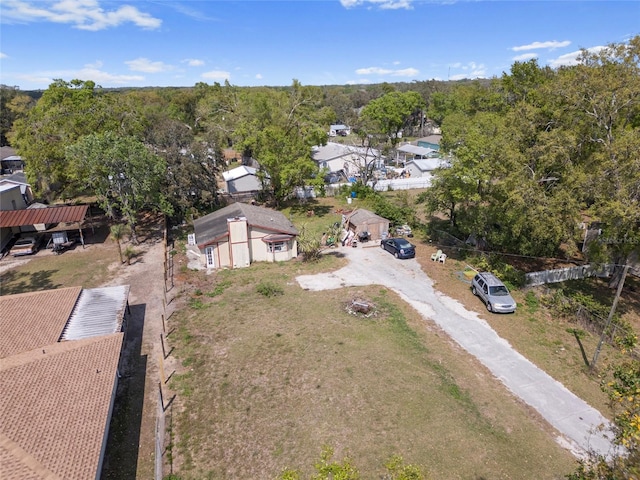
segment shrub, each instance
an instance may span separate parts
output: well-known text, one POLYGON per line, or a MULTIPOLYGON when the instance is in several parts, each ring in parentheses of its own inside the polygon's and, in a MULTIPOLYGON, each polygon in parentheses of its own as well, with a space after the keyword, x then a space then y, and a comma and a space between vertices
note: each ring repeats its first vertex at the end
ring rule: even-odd
POLYGON ((469 262, 481 271, 488 271, 492 273, 502 280, 508 288, 512 290, 522 288, 525 284, 525 273, 522 271, 505 262, 504 258, 500 255, 491 254, 490 256, 482 255, 470 257, 469 262))
POLYGON ((262 281, 256 288, 257 292, 267 297, 272 297, 284 294, 284 289, 280 286, 272 282, 266 281, 262 281))

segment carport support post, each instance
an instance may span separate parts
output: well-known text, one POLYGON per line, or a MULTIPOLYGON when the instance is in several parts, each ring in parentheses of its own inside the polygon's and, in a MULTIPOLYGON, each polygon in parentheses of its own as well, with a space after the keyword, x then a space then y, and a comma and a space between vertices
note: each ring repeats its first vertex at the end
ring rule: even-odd
POLYGON ((622 277, 619 283, 613 303, 610 311, 604 328, 601 334, 599 342, 595 351, 593 359, 590 366, 590 370, 593 371, 595 370, 596 363, 607 331, 612 321, 617 305, 620 296, 623 288, 629 266, 630 265, 625 265, 623 270, 622 277))

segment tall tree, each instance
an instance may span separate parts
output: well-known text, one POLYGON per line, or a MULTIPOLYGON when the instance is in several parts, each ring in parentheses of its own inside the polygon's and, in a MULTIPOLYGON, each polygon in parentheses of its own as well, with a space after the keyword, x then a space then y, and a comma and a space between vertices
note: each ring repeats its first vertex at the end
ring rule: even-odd
POLYGON ((394 148, 398 142, 403 128, 409 124, 413 118, 417 115, 421 116, 425 106, 425 103, 421 95, 413 91, 403 92, 391 91, 381 97, 371 101, 364 107, 361 113, 361 123, 360 127, 364 135, 380 133, 384 135, 394 148))
POLYGON ((11 87, 4 85, 0 85, 0 145, 4 146, 9 144, 8 135, 15 120, 25 115, 36 102, 30 97, 20 92, 17 87, 11 87))
POLYGON ((16 120, 9 135, 9 140, 26 162, 26 172, 28 180, 39 194, 50 200, 61 194, 73 196, 77 191, 72 181, 74 176, 65 157, 65 147, 74 143, 85 134, 110 130, 118 130, 120 126, 119 119, 110 106, 109 100, 92 81, 73 80, 69 82, 57 79, 43 94, 34 108, 30 109, 25 117, 16 120))
POLYGON ((151 153, 141 142, 130 136, 121 136, 108 132, 103 134, 94 134, 85 136, 66 149, 67 157, 73 165, 77 181, 87 188, 95 192, 99 203, 111 218, 122 217, 130 229, 133 243, 137 243, 136 226, 139 212, 145 209, 171 214, 171 207, 163 193, 166 176, 166 164, 163 159, 151 153))
POLYGON ((613 44, 596 52, 583 51, 578 65, 561 71, 557 91, 563 108, 559 117, 565 127, 573 130, 580 145, 584 170, 590 173, 585 178, 584 188, 592 219, 602 223, 603 235, 599 242, 591 243, 593 260, 612 261, 617 267, 609 286, 615 288, 621 277, 622 267, 634 257, 640 254, 640 142, 640 36, 636 36, 625 44, 613 44))
POLYGON ((280 204, 293 193, 296 187, 301 187, 317 178, 318 167, 311 157, 311 146, 326 143, 327 136, 326 127, 333 115, 333 110, 322 106, 322 91, 316 87, 303 86, 295 79, 291 87, 283 91, 259 92, 251 98, 250 103, 254 115, 245 119, 238 131, 243 138, 240 144, 257 159, 260 165, 259 175, 263 178, 266 191, 270 193, 276 204, 280 204))

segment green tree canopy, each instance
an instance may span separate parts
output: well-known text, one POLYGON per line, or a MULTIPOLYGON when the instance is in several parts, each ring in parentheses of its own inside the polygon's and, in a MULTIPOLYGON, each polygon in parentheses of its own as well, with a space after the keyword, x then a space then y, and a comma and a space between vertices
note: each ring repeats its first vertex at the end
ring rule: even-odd
POLYGON ((371 101, 362 109, 361 116, 361 129, 364 135, 375 134, 377 133, 382 134, 389 140, 394 148, 400 138, 398 135, 413 117, 417 112, 421 117, 425 104, 423 98, 419 93, 412 91, 403 92, 391 91, 381 97, 371 101))
POLYGON ((131 230, 133 243, 137 242, 135 229, 139 212, 146 209, 171 213, 171 208, 163 193, 166 176, 166 164, 163 159, 153 154, 141 142, 130 136, 119 136, 111 132, 100 134, 92 134, 83 137, 77 142, 66 149, 67 157, 73 165, 75 180, 95 193, 102 208, 113 218, 122 217, 131 230))

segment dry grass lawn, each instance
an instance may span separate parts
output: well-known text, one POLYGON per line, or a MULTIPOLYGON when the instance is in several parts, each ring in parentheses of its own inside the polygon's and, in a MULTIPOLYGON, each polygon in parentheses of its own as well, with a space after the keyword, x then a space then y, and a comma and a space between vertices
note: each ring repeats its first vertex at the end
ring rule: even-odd
MULTIPOLYGON (((183 271, 184 290, 180 300, 187 306, 172 316, 170 342, 182 365, 169 382, 178 395, 172 406, 172 471, 183 479, 273 479, 286 467, 295 467, 309 476, 324 444, 334 447, 338 460, 348 454, 365 478, 377 478, 384 472, 383 463, 393 454, 401 454, 407 463, 422 465, 432 478, 557 479, 574 469, 574 458, 554 442, 553 432, 526 407, 516 400, 480 365, 390 291, 380 287, 352 288, 322 292, 303 291, 295 281, 295 276, 308 270, 306 264, 292 262, 285 264, 256 264, 247 269, 220 272, 214 276, 183 271), (366 318, 347 313, 345 305, 356 297, 375 303, 378 315, 366 318), (258 285, 270 285, 283 293, 269 298, 258 292, 258 285)), ((313 269, 336 269, 339 259, 327 257, 313 269)))

